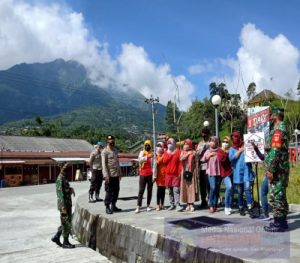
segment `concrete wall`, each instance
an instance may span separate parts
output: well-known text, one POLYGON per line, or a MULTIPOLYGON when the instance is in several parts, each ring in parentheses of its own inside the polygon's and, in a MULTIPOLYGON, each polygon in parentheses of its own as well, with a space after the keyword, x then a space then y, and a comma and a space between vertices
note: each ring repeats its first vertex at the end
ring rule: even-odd
POLYGON ((130 225, 121 223, 117 221, 98 214, 93 214, 83 207, 81 207, 80 202, 76 204, 73 219, 73 231, 77 236, 81 243, 92 248, 108 258, 113 262, 182 262, 186 261, 191 262, 244 262, 240 259, 236 258, 190 245, 177 240, 171 239, 155 232, 130 225))

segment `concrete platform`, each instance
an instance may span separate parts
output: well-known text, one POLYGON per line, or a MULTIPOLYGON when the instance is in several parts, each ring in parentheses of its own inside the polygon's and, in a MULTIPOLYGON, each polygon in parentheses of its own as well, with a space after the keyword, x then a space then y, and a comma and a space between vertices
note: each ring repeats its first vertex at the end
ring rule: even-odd
MULTIPOLYGON (((300 262, 300 213, 295 211, 289 215, 289 221, 290 231, 283 233, 265 233, 262 228, 270 222, 241 216, 235 211, 230 217, 225 215, 222 207, 216 214, 209 214, 208 210, 196 210, 195 212, 157 211, 146 212, 145 208, 138 214, 133 213, 136 207, 136 198, 138 191, 138 177, 133 178, 123 178, 121 184, 120 199, 117 204, 124 211, 107 216, 103 202, 89 203, 87 194, 79 197, 76 204, 73 220, 73 228, 79 239, 83 244, 96 250, 113 262, 245 262, 300 262)), ((152 204, 155 208, 156 196, 156 186, 154 186, 152 204)), ((101 189, 100 197, 104 199, 104 193, 101 189)), ((166 192, 166 205, 168 205, 168 197, 166 192)), ((146 192, 143 200, 145 206, 146 192)))

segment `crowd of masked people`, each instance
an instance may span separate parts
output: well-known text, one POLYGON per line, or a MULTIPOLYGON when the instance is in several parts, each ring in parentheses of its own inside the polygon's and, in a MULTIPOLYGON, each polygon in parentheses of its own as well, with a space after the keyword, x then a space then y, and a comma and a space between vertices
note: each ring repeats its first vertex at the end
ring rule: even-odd
POLYGON ((243 141, 239 132, 234 132, 229 136, 225 136, 220 143, 216 136, 210 136, 210 132, 208 128, 203 128, 201 134, 202 140, 196 145, 189 139, 184 140, 182 149, 177 146, 176 142, 173 138, 169 138, 165 143, 159 142, 156 146, 154 151, 150 140, 144 141, 144 148, 139 155, 140 170, 138 199, 135 214, 141 211, 143 196, 146 186, 147 188, 147 198, 146 211, 151 211, 151 203, 153 183, 157 184, 156 210, 159 211, 165 208, 165 193, 167 187, 169 194, 169 203, 168 210, 185 211, 194 212, 196 208, 203 209, 209 209, 210 214, 218 211, 220 200, 220 192, 222 181, 225 186, 225 205, 224 209, 225 215, 230 215, 232 212, 234 193, 237 192, 237 201, 240 215, 245 216, 247 211, 252 218, 254 216, 253 209, 253 200, 251 188, 254 181, 254 174, 251 163, 246 163, 245 161, 243 141), (199 207, 195 207, 195 202, 201 199, 201 203, 199 207), (246 209, 245 211, 244 196, 246 197, 246 209))
MULTIPOLYGON (((251 188, 254 181, 254 174, 251 163, 245 162, 243 141, 239 132, 234 132, 229 136, 225 136, 220 143, 218 138, 210 135, 210 130, 206 127, 201 130, 201 141, 196 145, 189 139, 185 139, 181 149, 173 138, 169 138, 164 142, 158 142, 155 148, 150 140, 145 140, 143 148, 138 157, 139 167, 139 188, 136 213, 141 212, 142 202, 144 193, 147 187, 146 211, 151 211, 153 184, 157 184, 156 211, 165 210, 165 201, 166 189, 168 189, 169 199, 168 210, 185 211, 193 212, 197 209, 209 209, 210 213, 217 213, 220 200, 220 192, 222 181, 225 185, 224 204, 225 215, 231 215, 234 197, 237 192, 237 201, 240 215, 245 216, 247 211, 253 218, 253 200, 251 188), (201 200, 200 206, 196 207, 194 203, 201 200), (244 203, 244 195, 246 199, 246 211, 244 203)), ((92 173, 89 197, 90 202, 103 201, 99 196, 103 178, 110 180, 105 185, 106 196, 104 201, 106 205, 106 214, 121 211, 116 205, 119 189, 120 169, 117 154, 114 148, 114 137, 109 135, 107 148, 100 142, 95 145, 95 150, 91 153, 90 162, 92 173)), ((266 211, 265 218, 269 217, 266 211)))

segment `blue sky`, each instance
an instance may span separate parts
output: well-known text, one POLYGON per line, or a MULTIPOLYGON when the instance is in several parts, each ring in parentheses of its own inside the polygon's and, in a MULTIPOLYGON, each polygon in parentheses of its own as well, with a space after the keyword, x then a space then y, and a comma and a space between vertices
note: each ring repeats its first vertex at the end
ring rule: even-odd
MULTIPOLYGON (((99 49, 98 60, 104 61, 98 68, 109 69, 108 75, 140 91, 147 97, 151 92, 161 96, 164 102, 173 97, 174 87, 170 79, 174 78, 179 86, 179 94, 183 108, 187 108, 195 97, 202 98, 208 95, 208 84, 212 81, 225 81, 230 91, 235 93, 240 92, 245 97, 245 87, 252 81, 256 82, 258 91, 267 88, 283 95, 286 90, 294 88, 299 79, 299 57, 300 37, 298 31, 300 20, 298 13, 300 9, 300 2, 296 0, 285 1, 279 0, 258 1, 218 0, 205 1, 153 0, 75 0, 53 1, 47 0, 33 1, 4 0, 8 6, 2 5, 3 10, 11 4, 14 13, 23 22, 22 29, 30 25, 28 32, 38 34, 39 42, 43 42, 43 32, 28 21, 31 12, 38 10, 40 14, 45 13, 44 17, 36 15, 39 20, 44 20, 45 33, 48 25, 53 30, 53 20, 65 22, 65 26, 59 32, 59 25, 53 35, 63 35, 75 40, 72 45, 64 47, 68 54, 64 58, 76 59, 90 67, 97 62, 88 61, 87 57, 91 57, 92 51, 84 57, 83 50, 99 49), (19 15, 16 11, 16 6, 24 4, 29 16, 19 15), (76 37, 73 33, 77 26, 83 37, 79 39, 80 44, 76 47, 76 37), (76 14, 76 18, 70 22, 70 14, 76 14)), ((46 49, 51 54, 28 59, 19 57, 27 62, 44 61, 66 53, 58 50, 54 42, 46 49)), ((90 72, 97 82, 96 72, 90 72)))

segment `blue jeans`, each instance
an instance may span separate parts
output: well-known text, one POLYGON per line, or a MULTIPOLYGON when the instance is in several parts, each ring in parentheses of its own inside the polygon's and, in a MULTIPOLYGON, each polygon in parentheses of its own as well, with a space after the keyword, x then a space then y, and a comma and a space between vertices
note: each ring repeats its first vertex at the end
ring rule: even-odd
POLYGON ((232 182, 230 176, 228 176, 224 178, 224 183, 226 187, 225 194, 225 208, 231 208, 232 200, 232 182))
POLYGON ((260 190, 261 200, 262 208, 264 212, 268 212, 268 202, 267 195, 269 190, 268 183, 268 179, 266 175, 261 185, 260 190))
MULTIPOLYGON (((251 183, 249 182, 250 181, 239 184, 234 184, 234 189, 237 185, 238 191, 238 204, 239 208, 243 208, 244 204, 243 203, 243 192, 245 192, 246 198, 246 202, 248 206, 252 205, 252 195, 250 189, 251 183)), ((232 192, 234 192, 233 190, 232 192)))
POLYGON ((217 206, 220 189, 220 186, 222 181, 222 177, 220 176, 209 176, 210 191, 209 194, 209 203, 210 207, 212 207, 216 208, 217 206))

